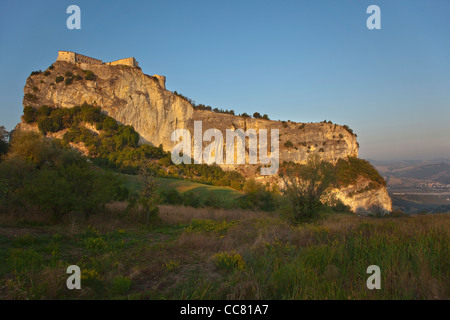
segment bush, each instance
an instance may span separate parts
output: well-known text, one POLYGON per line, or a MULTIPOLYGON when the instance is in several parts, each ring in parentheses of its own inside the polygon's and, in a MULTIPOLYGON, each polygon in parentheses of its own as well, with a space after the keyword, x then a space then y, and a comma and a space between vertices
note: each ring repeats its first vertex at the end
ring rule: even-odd
POLYGON ((62 82, 64 79, 64 77, 60 75, 56 77, 55 80, 56 83, 62 82))
POLYGON ((30 76, 37 75, 41 74, 43 72, 40 70, 38 71, 32 71, 30 75, 30 76))
POLYGON ((292 148, 293 147, 293 143, 289 140, 285 142, 284 145, 286 148, 292 148))
POLYGON ((129 290, 131 286, 131 281, 128 277, 124 276, 117 276, 113 278, 112 283, 112 292, 116 294, 126 294, 129 290))
POLYGON ((37 96, 31 93, 26 93, 24 96, 24 98, 31 101, 35 101, 37 100, 37 96))
POLYGON ((233 251, 229 253, 227 252, 223 252, 213 255, 213 259, 218 267, 222 269, 233 270, 241 270, 241 271, 245 269, 245 263, 241 255, 238 254, 234 251, 233 251))
POLYGON ((183 193, 182 197, 183 205, 186 206, 197 208, 201 206, 201 202, 199 196, 197 196, 194 192, 190 191, 187 191, 183 193))
POLYGON ((163 189, 160 191, 160 195, 162 202, 167 204, 176 205, 182 204, 184 199, 183 198, 178 192, 176 189, 172 188, 166 188, 168 189, 163 189))
POLYGON ((352 135, 355 135, 352 129, 348 127, 350 126, 346 125, 343 125, 343 128, 352 135))
POLYGON ((25 105, 23 113, 24 112, 23 118, 25 122, 30 123, 35 122, 37 119, 37 110, 31 106, 26 106, 25 105))
POLYGON ((47 76, 51 74, 51 72, 47 70, 42 74, 45 76, 47 76))
POLYGON ((65 80, 65 84, 68 85, 72 84, 73 80, 73 78, 69 77, 71 78, 66 78, 65 80))
POLYGON ((95 73, 89 70, 83 70, 83 71, 85 74, 85 79, 88 80, 93 81, 97 79, 97 76, 94 74, 95 73))
POLYGON ((64 75, 67 77, 73 77, 73 73, 70 71, 66 71, 64 75))

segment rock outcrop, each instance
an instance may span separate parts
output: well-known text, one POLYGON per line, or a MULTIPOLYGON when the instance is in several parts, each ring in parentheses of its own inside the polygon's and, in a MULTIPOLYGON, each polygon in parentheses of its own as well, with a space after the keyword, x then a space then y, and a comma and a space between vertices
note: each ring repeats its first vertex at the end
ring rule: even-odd
MULTIPOLYGON (((227 114, 196 110, 187 100, 165 88, 165 77, 158 75, 150 76, 143 73, 139 67, 83 64, 73 64, 63 61, 56 61, 51 70, 30 76, 25 84, 23 105, 39 108, 43 105, 64 108, 71 108, 84 102, 101 107, 103 111, 124 125, 132 125, 139 134, 142 143, 149 143, 159 147, 161 143, 166 151, 172 150, 176 142, 171 141, 171 134, 176 129, 184 128, 193 132, 194 121, 202 121, 204 131, 210 128, 215 128, 225 133, 226 129, 273 129, 279 129, 280 137, 280 164, 284 161, 305 162, 310 155, 317 153, 323 159, 333 163, 342 158, 358 156, 358 144, 355 136, 348 127, 330 123, 301 123, 248 118, 227 114), (89 80, 85 80, 86 70, 93 72, 94 76, 89 80), (56 82, 58 76, 67 78, 62 81, 56 82), (65 81, 68 77, 72 81, 65 81)), ((386 211, 391 211, 391 203, 385 187, 372 191, 349 196, 350 189, 336 191, 337 196, 355 211, 363 211, 375 206, 386 211)), ((223 165, 224 170, 237 169, 247 177, 256 175, 256 165, 223 165)))

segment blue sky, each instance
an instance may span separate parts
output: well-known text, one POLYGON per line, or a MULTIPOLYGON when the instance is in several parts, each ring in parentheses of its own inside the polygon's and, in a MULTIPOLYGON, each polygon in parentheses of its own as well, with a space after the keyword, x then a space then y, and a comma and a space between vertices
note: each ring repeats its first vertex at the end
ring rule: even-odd
POLYGON ((179 92, 200 103, 220 108, 233 109, 238 113, 267 113, 271 119, 310 122, 326 120, 348 125, 359 135, 360 157, 379 160, 396 159, 427 159, 450 156, 450 0, 400 0, 392 1, 362 0, 268 1, 238 0, 78 1, 4 1, 0 2, 0 124, 11 130, 19 121, 22 110, 23 87, 31 70, 44 70, 56 59, 58 50, 70 50, 107 61, 134 56, 146 74, 161 74, 167 77, 167 89, 179 92), (76 3, 81 9, 81 30, 66 29, 66 7, 76 3), (367 7, 373 3, 381 8, 381 30, 367 30, 367 7))

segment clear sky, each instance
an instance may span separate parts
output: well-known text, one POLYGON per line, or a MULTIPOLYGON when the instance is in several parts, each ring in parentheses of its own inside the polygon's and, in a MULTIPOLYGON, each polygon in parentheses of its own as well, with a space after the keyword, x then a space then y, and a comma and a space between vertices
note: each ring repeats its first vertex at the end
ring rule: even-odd
POLYGON ((177 91, 196 101, 214 107, 232 109, 237 113, 267 113, 271 119, 310 122, 326 120, 348 125, 359 135, 360 157, 379 160, 404 159, 427 159, 450 156, 450 1, 446 0, 307 0, 256 0, 188 0, 110 1, 17 1, 1 0, 0 5, 0 124, 11 130, 20 121, 24 84, 31 71, 45 69, 56 60, 58 50, 70 50, 106 61, 135 56, 145 73, 166 75, 168 90, 177 91), (66 7, 76 3, 81 9, 81 30, 68 30, 66 7), (368 30, 366 8, 373 3, 381 8, 381 30, 368 30))

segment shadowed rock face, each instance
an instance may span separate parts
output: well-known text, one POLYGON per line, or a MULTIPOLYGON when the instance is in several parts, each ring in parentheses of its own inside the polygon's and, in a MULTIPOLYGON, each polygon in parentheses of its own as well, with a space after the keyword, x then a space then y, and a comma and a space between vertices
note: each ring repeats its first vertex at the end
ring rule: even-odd
MULTIPOLYGON (((317 153, 323 159, 333 163, 348 156, 358 157, 358 146, 355 135, 351 133, 342 126, 328 123, 300 123, 247 118, 226 114, 195 110, 188 101, 165 89, 165 76, 149 76, 143 73, 139 67, 75 64, 62 61, 57 61, 53 64, 54 68, 48 76, 43 73, 28 77, 25 87, 23 105, 37 107, 44 105, 66 108, 71 108, 84 102, 101 107, 103 111, 121 123, 133 126, 140 135, 142 143, 149 143, 159 147, 161 143, 166 151, 172 150, 176 143, 171 141, 171 135, 174 130, 182 128, 189 129, 193 138, 193 121, 202 121, 203 131, 212 128, 222 131, 225 141, 226 129, 253 129, 257 130, 262 129, 278 129, 280 134, 280 164, 284 161, 305 162, 309 155, 317 153), (67 84, 63 81, 55 84, 55 79, 58 75, 64 76, 67 72, 72 72, 75 78, 71 84, 67 84), (96 75, 95 80, 85 80, 83 70, 90 70, 96 75), (82 80, 75 80, 77 75, 81 76, 82 80)), ((364 208, 374 205, 378 205, 388 211, 391 211, 390 200, 383 187, 386 196, 372 196, 359 200, 364 208)), ((256 175, 258 165, 224 165, 222 167, 227 170, 238 169, 245 177, 251 177, 256 175)), ((342 201, 356 210, 358 206, 358 200, 349 198, 340 190, 342 201)), ((210 142, 203 142, 204 148, 210 142)))

